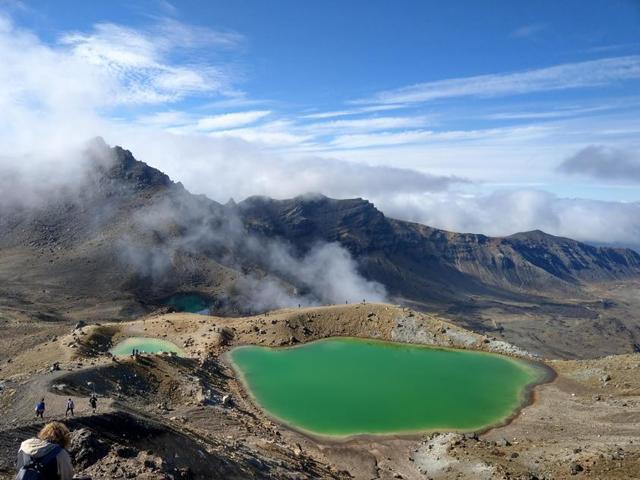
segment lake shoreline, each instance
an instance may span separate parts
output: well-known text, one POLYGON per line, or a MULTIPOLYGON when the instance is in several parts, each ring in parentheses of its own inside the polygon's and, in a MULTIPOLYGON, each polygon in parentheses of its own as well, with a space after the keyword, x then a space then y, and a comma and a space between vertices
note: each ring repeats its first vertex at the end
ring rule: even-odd
POLYGON ((137 349, 142 354, 157 354, 161 353, 174 354, 182 357, 186 357, 186 352, 172 342, 160 338, 139 336, 133 336, 125 338, 109 349, 109 352, 114 356, 131 356, 133 349, 137 349), (155 344, 160 348, 142 348, 146 344, 155 344), (115 353, 119 351, 122 353, 115 353))
POLYGON ((387 439, 397 439, 414 440, 431 434, 447 432, 484 434, 494 429, 508 425, 521 415, 523 410, 537 401, 536 387, 553 382, 557 377, 556 371, 551 367, 542 361, 508 355, 482 350, 458 348, 444 346, 397 342, 378 338, 373 338, 349 336, 332 336, 290 346, 283 346, 267 347, 253 344, 237 345, 223 354, 223 359, 231 368, 239 381, 242 391, 256 408, 270 420, 304 436, 316 442, 324 444, 336 444, 357 443, 387 439), (261 403, 251 388, 240 366, 233 360, 231 352, 239 348, 254 347, 280 350, 297 349, 315 343, 336 340, 349 340, 351 339, 371 343, 377 343, 402 347, 410 347, 449 351, 466 352, 496 356, 506 360, 522 362, 541 372, 541 376, 523 387, 520 402, 508 416, 481 428, 472 429, 439 427, 424 429, 383 432, 377 433, 363 433, 343 435, 327 434, 320 434, 298 426, 271 413, 261 403))

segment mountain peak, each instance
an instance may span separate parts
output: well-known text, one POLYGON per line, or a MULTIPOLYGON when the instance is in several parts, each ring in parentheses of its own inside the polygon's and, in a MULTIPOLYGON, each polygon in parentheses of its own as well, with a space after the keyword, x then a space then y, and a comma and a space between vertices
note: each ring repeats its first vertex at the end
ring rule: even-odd
POLYGON ((158 170, 135 158, 132 152, 119 146, 109 147, 102 137, 96 137, 88 142, 85 152, 99 174, 103 179, 107 179, 111 181, 124 181, 133 185, 136 190, 159 186, 164 187, 168 187, 174 184, 169 176, 158 170))
POLYGON ((539 229, 535 229, 530 231, 520 232, 507 236, 506 238, 512 240, 520 240, 543 241, 571 240, 563 237, 553 235, 545 232, 539 229))

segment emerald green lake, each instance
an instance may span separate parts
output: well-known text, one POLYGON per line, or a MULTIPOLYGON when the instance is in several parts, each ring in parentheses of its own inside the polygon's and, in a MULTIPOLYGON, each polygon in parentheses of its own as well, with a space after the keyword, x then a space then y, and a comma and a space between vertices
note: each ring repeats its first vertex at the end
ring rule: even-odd
POLYGON ((520 408, 527 398, 529 387, 546 379, 549 372, 539 365, 503 356, 473 351, 434 348, 351 338, 333 338, 294 347, 277 349, 253 346, 238 347, 229 352, 232 362, 255 401, 271 416, 295 428, 318 435, 345 436, 368 434, 414 433, 435 430, 453 430, 470 431, 479 430, 506 420, 520 408))
POLYGON ((165 305, 173 307, 177 312, 200 313, 209 314, 210 301, 202 295, 195 293, 179 293, 169 297, 163 302, 165 305))
POLYGON ((184 352, 174 344, 168 341, 160 339, 144 337, 130 337, 117 344, 117 345, 110 349, 110 353, 116 356, 128 355, 132 354, 133 349, 137 349, 142 353, 149 353, 172 352, 182 356, 184 352))

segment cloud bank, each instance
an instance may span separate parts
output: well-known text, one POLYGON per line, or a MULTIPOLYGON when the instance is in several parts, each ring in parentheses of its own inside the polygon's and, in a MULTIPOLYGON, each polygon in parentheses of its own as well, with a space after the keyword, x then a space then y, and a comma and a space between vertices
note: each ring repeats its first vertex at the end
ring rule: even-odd
POLYGON ((201 198, 183 194, 181 189, 158 202, 135 212, 135 233, 121 238, 117 249, 125 266, 134 266, 139 275, 151 280, 145 284, 162 284, 171 280, 173 266, 177 257, 184 253, 199 257, 206 255, 239 273, 229 292, 230 299, 243 310, 256 312, 278 308, 363 301, 380 302, 386 299, 386 289, 379 283, 367 280, 358 273, 358 265, 345 248, 336 243, 318 242, 305 252, 299 252, 283 241, 271 238, 263 238, 248 232, 234 208, 215 208, 201 198), (164 240, 150 244, 143 239, 150 237, 164 240), (181 235, 173 235, 178 230, 181 235))
POLYGON ((600 145, 591 145, 579 151, 565 160, 559 165, 558 170, 563 173, 588 176, 598 180, 620 180, 626 182, 640 183, 640 152, 634 151, 600 145))
POLYGON ((606 243, 640 248, 640 202, 611 202, 595 200, 563 198, 545 191, 528 189, 496 191, 486 195, 463 195, 449 192, 430 195, 401 195, 376 202, 387 214, 452 231, 480 233, 495 236, 504 236, 517 232, 539 229, 552 234, 598 244, 606 243))

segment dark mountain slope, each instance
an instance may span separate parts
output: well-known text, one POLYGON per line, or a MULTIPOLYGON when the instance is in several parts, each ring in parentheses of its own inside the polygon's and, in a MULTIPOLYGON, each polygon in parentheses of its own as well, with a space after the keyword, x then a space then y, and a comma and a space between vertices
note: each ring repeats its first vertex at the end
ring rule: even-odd
POLYGON ((417 224, 387 218, 369 202, 361 199, 335 200, 320 196, 308 196, 285 200, 275 200, 262 197, 251 197, 238 205, 246 224, 252 230, 266 236, 279 236, 304 249, 319 240, 341 242, 362 264, 363 270, 376 280, 390 287, 395 295, 411 298, 414 291, 424 291, 423 295, 432 298, 484 293, 504 294, 508 292, 544 294, 555 288, 568 293, 576 293, 584 282, 600 282, 627 278, 640 275, 640 255, 631 250, 594 247, 573 240, 549 235, 538 231, 522 233, 503 238, 493 238, 482 235, 453 233, 417 224), (436 285, 439 291, 427 291, 436 285))
POLYGON ((235 274, 207 256, 212 253, 203 246, 194 245, 189 250, 185 236, 195 227, 213 231, 226 221, 220 205, 201 196, 192 195, 161 172, 136 160, 129 151, 116 147, 110 150, 104 145, 99 155, 92 151, 87 157, 88 167, 84 182, 67 191, 52 193, 52 200, 35 208, 3 210, 0 215, 0 301, 6 306, 46 315, 51 318, 62 318, 69 315, 103 318, 115 318, 140 314, 149 302, 154 303, 159 297, 186 288, 215 290, 215 283, 224 284, 235 274))

